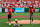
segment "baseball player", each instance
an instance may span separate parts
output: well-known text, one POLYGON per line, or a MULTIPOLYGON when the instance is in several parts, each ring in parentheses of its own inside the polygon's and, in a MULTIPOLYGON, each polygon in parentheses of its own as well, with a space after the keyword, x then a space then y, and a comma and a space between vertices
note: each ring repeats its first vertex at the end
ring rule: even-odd
POLYGON ((16 12, 12 9, 12 6, 9 6, 8 9, 8 17, 9 25, 11 25, 11 17, 13 11, 17 16, 16 12))
POLYGON ((32 23, 33 25, 33 12, 35 11, 35 7, 34 9, 32 5, 30 8, 30 25, 32 23))

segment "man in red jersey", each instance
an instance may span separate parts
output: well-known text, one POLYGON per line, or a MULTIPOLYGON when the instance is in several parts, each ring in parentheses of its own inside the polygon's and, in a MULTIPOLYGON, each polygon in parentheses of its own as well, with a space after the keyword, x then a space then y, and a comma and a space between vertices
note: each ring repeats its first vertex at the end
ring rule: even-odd
POLYGON ((13 10, 11 6, 9 6, 8 9, 8 15, 9 25, 11 25, 11 15, 13 11, 16 15, 17 15, 15 11, 13 10))
POLYGON ((32 25, 33 23, 33 12, 35 11, 35 7, 34 9, 32 5, 30 8, 30 25, 32 21, 32 25))

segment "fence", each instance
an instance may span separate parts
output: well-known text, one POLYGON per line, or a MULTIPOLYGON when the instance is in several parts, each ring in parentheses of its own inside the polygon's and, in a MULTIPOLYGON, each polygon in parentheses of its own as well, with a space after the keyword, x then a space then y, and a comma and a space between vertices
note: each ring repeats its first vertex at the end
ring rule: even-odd
MULTIPOLYGON (((20 13, 29 12, 30 10, 30 8, 11 8, 14 9, 15 12, 20 13)), ((0 13, 3 13, 8 12, 8 8, 0 8, 0 13)), ((40 8, 35 8, 35 11, 40 12, 40 8)))

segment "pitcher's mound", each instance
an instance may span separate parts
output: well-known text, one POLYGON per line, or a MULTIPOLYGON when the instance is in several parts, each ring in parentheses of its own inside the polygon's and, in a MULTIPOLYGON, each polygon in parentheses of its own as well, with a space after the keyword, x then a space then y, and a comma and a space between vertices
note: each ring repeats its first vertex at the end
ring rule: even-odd
MULTIPOLYGON (((18 24, 30 24, 30 20, 18 20, 18 24)), ((40 24, 40 20, 35 20, 34 19, 33 24, 40 24)), ((15 21, 13 21, 10 23, 15 24, 16 24, 15 21)), ((8 23, 9 23, 9 22, 5 22, 8 23)))

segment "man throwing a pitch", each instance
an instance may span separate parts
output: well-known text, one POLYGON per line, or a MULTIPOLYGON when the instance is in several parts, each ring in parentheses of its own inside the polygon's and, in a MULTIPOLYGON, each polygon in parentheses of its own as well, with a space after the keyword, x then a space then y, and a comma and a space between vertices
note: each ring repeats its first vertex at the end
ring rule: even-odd
POLYGON ((12 9, 12 6, 9 6, 8 9, 8 15, 9 25, 11 25, 11 15, 13 11, 17 16, 16 12, 12 9))
POLYGON ((32 23, 33 25, 33 13, 35 10, 36 9, 31 6, 30 9, 30 25, 32 23))

